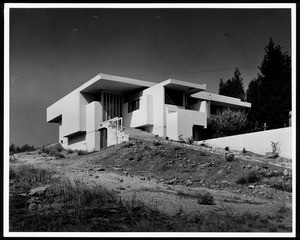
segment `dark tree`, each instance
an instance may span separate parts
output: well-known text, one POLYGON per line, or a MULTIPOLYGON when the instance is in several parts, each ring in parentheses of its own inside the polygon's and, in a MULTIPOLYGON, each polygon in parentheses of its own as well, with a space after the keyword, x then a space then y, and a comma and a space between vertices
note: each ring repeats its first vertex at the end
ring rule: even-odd
POLYGON ((234 73, 234 77, 230 79, 229 79, 224 83, 222 79, 220 79, 219 88, 219 94, 221 95, 238 98, 244 101, 245 95, 243 84, 243 79, 239 70, 237 67, 234 73))
POLYGON ((265 49, 265 54, 261 65, 259 68, 260 72, 258 75, 257 79, 252 80, 247 91, 247 101, 252 102, 252 108, 249 115, 249 121, 253 125, 256 120, 258 126, 262 127, 265 122, 269 129, 279 128, 281 127, 288 126, 289 120, 289 111, 291 111, 291 60, 287 52, 282 53, 282 47, 279 45, 275 45, 271 38, 265 49))

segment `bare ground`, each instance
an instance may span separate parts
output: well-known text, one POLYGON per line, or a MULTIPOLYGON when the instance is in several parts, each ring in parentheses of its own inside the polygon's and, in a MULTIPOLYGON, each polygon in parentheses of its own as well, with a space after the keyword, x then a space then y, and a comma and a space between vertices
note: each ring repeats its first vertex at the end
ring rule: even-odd
POLYGON ((133 140, 89 154, 79 156, 76 152, 70 153, 64 151, 65 158, 55 158, 39 151, 16 154, 14 164, 32 164, 36 167, 55 170, 62 175, 74 180, 83 182, 90 186, 101 185, 118 192, 119 196, 128 202, 134 199, 142 201, 147 205, 171 216, 186 216, 192 225, 198 214, 210 214, 214 212, 229 216, 246 217, 245 224, 249 225, 252 231, 266 232, 274 230, 285 232, 292 230, 291 160, 282 158, 268 159, 263 156, 247 152, 248 153, 235 152, 235 161, 227 162, 224 156, 225 150, 196 146, 174 142, 153 139, 151 140, 133 140), (198 195, 210 192, 214 198, 214 205, 203 205, 198 203, 198 195), (241 184, 236 183, 240 178, 248 176, 252 172, 257 173, 261 177, 253 182, 241 184), (255 225, 250 221, 259 215, 259 221, 269 223, 262 225, 255 225))

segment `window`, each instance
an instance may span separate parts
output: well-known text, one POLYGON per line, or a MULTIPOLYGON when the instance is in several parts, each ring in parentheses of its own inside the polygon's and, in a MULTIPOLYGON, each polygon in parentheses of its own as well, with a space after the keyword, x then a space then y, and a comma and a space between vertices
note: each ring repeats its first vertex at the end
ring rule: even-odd
POLYGON ((165 88, 165 104, 177 105, 178 106, 183 106, 183 96, 184 96, 182 91, 171 89, 165 88))
POLYGON ((128 102, 128 113, 132 112, 139 109, 140 105, 140 100, 139 98, 128 102))
POLYGON ((211 105, 211 114, 216 115, 221 115, 222 113, 222 107, 220 106, 211 105))

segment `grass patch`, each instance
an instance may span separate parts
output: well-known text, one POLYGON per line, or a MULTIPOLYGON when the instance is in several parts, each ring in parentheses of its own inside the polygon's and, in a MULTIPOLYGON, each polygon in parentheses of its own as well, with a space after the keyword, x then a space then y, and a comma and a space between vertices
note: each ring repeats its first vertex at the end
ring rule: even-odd
POLYGON ((208 191, 207 193, 201 194, 198 195, 198 199, 197 200, 199 204, 206 205, 214 205, 214 198, 208 191))
POLYGON ((37 169, 32 166, 26 165, 16 167, 10 170, 10 206, 9 211, 10 227, 10 231, 35 232, 67 232, 72 231, 77 232, 103 232, 118 231, 122 232, 131 231, 176 231, 179 227, 174 223, 173 219, 155 210, 148 208, 142 203, 134 200, 131 202, 123 202, 114 191, 110 191, 100 185, 88 186, 79 181, 72 182, 66 178, 52 179, 51 176, 55 173, 44 169, 37 169), (50 184, 46 192, 38 196, 30 196, 20 193, 27 193, 30 189, 47 184, 50 184), (31 209, 29 206, 35 206, 31 209))
POLYGON ((245 176, 243 176, 237 179, 236 183, 241 184, 255 183, 259 181, 261 179, 261 175, 257 172, 254 171, 250 172, 245 176))
POLYGON ((283 191, 288 192, 292 192, 292 185, 291 183, 277 182, 269 186, 272 188, 283 191))
POLYGON ((58 158, 63 158, 65 157, 63 153, 62 152, 64 149, 60 143, 58 143, 53 145, 47 146, 42 148, 42 152, 58 158))

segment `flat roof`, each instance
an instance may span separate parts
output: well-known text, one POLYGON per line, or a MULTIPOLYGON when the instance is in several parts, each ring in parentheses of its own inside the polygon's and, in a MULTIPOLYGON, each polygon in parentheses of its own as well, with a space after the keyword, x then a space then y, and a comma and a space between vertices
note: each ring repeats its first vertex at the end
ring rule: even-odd
POLYGON ((82 92, 88 92, 92 93, 94 92, 98 92, 101 90, 108 90, 122 93, 131 91, 136 90, 142 90, 157 84, 152 82, 122 77, 106 74, 100 73, 99 74, 79 87, 79 91, 82 92))
POLYGON ((251 103, 241 101, 240 99, 226 96, 216 94, 207 92, 206 91, 202 91, 202 92, 197 93, 192 96, 193 97, 205 100, 207 100, 211 101, 220 105, 223 104, 237 106, 246 107, 250 108, 251 107, 251 103))
POLYGON ((193 94, 206 90, 206 84, 198 84, 194 83, 186 82, 179 80, 173 79, 169 79, 159 83, 161 84, 165 87, 172 89, 179 90, 183 91, 188 94, 193 94))

